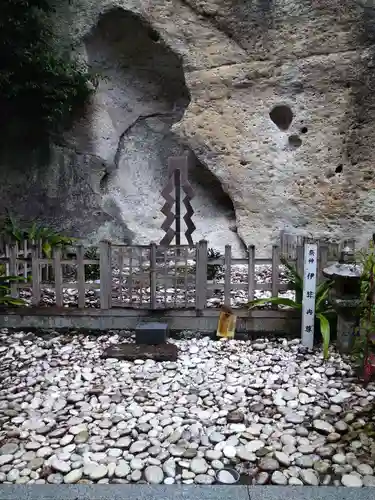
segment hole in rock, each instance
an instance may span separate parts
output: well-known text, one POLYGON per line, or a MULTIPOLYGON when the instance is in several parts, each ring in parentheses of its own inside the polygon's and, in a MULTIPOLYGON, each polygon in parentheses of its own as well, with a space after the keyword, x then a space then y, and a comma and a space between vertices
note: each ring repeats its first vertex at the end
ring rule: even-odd
POLYGON ((301 132, 302 134, 306 134, 308 130, 309 129, 305 126, 301 128, 301 132))
POLYGON ((297 148, 301 146, 302 145, 302 141, 298 135, 294 134, 290 136, 289 135, 288 141, 289 145, 294 148, 297 148))
POLYGON ((293 119, 293 113, 290 107, 286 105, 278 105, 273 107, 269 114, 270 118, 276 125, 279 129, 284 131, 288 129, 293 119))
POLYGON ((343 166, 344 165, 340 164, 336 167, 335 172, 336 173, 342 173, 343 169, 343 166))
POLYGON ((148 34, 149 38, 155 42, 158 42, 160 40, 160 36, 158 32, 155 30, 151 28, 148 29, 148 34))

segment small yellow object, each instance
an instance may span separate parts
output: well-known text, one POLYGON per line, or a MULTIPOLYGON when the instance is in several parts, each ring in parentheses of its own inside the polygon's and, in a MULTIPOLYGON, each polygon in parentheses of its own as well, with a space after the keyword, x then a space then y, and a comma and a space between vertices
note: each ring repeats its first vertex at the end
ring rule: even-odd
POLYGON ((219 318, 216 336, 218 337, 227 338, 234 338, 235 333, 236 321, 237 317, 233 313, 232 309, 226 306, 222 306, 219 318))

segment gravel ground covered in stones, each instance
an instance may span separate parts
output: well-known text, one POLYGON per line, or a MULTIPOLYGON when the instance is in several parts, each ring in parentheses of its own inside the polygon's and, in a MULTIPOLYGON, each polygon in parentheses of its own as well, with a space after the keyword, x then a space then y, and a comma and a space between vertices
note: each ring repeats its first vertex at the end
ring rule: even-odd
POLYGON ((120 340, 130 342, 130 337, 114 334, 97 337, 51 335, 45 336, 2 330, 0 336, 1 365, 0 370, 0 483, 152 483, 213 484, 217 471, 226 466, 235 467, 242 475, 242 481, 250 484, 375 486, 374 468, 375 442, 365 429, 373 422, 374 384, 364 388, 353 378, 349 364, 333 351, 329 362, 324 363, 320 351, 306 352, 297 340, 213 341, 205 337, 172 341, 179 347, 178 362, 156 363, 150 360, 131 362, 100 358, 103 349, 120 340))

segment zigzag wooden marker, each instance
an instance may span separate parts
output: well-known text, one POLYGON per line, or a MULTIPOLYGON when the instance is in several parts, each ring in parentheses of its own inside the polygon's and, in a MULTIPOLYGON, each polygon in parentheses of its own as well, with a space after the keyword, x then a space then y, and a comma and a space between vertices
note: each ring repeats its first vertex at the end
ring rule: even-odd
POLYGON ((162 191, 162 195, 166 201, 161 211, 166 217, 161 227, 166 233, 159 245, 166 246, 170 245, 174 238, 177 246, 181 244, 181 188, 185 194, 183 201, 186 208, 186 213, 183 218, 186 226, 185 236, 189 245, 193 246, 192 234, 196 228, 192 220, 194 211, 191 205, 190 201, 194 196, 193 190, 188 180, 188 174, 189 156, 171 157, 168 160, 168 169, 169 179, 167 185, 162 191), (171 228, 173 221, 175 221, 175 229, 171 228), (175 214, 173 211, 173 205, 175 205, 175 214))

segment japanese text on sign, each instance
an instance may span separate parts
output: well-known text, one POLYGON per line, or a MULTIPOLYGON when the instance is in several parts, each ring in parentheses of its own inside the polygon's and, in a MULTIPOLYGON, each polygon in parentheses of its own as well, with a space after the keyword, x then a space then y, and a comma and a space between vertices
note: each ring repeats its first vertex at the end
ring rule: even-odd
POLYGON ((302 340, 302 344, 307 347, 312 348, 314 340, 315 305, 316 281, 317 259, 317 244, 305 244, 304 257, 304 274, 303 287, 302 310, 302 330, 301 334, 302 340))

